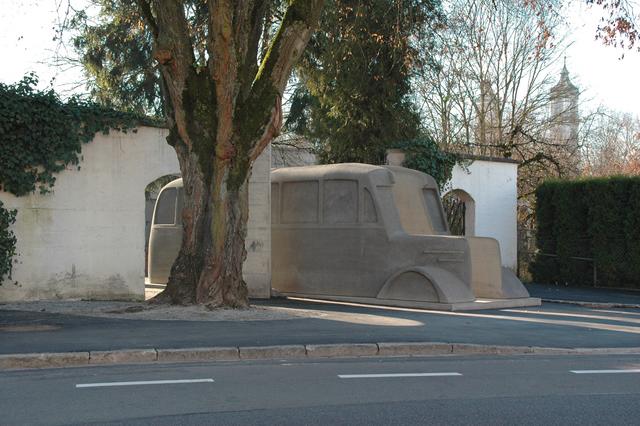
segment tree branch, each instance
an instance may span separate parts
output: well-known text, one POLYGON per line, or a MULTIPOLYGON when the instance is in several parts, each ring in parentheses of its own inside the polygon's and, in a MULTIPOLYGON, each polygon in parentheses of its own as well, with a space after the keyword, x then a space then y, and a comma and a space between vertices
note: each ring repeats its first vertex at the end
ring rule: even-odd
MULTIPOLYGON (((178 0, 154 0, 154 8, 156 12, 156 19, 152 21, 157 31, 155 37, 154 58, 158 61, 171 102, 174 106, 183 105, 183 98, 187 79, 194 71, 192 67, 195 62, 195 58, 189 35, 188 25, 182 2, 178 0)), ((182 139, 187 145, 191 146, 184 108, 174 108, 174 115, 168 117, 170 124, 175 124, 182 139)), ((145 14, 150 12, 150 7, 145 14)))
POLYGON ((145 0, 137 0, 137 2, 144 18, 151 29, 154 40, 156 40, 158 36, 158 29, 157 24, 153 15, 149 1, 145 0))
POLYGON ((241 7, 249 7, 247 3, 239 2, 238 10, 234 10, 231 0, 209 0, 209 51, 210 55, 209 70, 216 89, 217 116, 216 157, 223 159, 230 159, 236 152, 231 140, 233 133, 234 112, 238 88, 237 77, 238 59, 236 53, 234 18, 234 12, 242 14, 241 7))
POLYGON ((270 84, 266 80, 282 95, 292 68, 301 55, 318 21, 325 0, 292 1, 286 12, 280 27, 260 67, 254 83, 254 88, 261 90, 261 86, 270 84))
POLYGON ((240 114, 248 119, 240 122, 252 122, 257 123, 242 132, 249 137, 252 144, 250 148, 250 160, 256 159, 272 139, 279 134, 282 121, 281 98, 293 67, 303 52, 318 22, 323 5, 325 0, 300 0, 291 2, 286 12, 280 27, 265 56, 255 78, 251 92, 247 100, 242 106, 240 114))
POLYGON ((238 76, 240 80, 240 91, 239 96, 242 101, 246 100, 249 95, 255 76, 258 70, 258 49, 263 29, 267 24, 265 21, 269 2, 265 0, 257 0, 254 4, 252 10, 248 10, 242 21, 237 25, 242 27, 239 33, 244 36, 242 45, 236 40, 238 58, 240 62, 238 76))

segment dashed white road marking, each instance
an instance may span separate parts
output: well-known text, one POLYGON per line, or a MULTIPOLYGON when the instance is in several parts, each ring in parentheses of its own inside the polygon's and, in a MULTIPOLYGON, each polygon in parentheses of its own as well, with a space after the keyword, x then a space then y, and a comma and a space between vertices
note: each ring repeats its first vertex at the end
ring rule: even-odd
POLYGON ((401 373, 379 374, 344 374, 338 375, 339 378, 344 379, 371 378, 387 378, 410 377, 434 377, 457 376, 462 376, 462 374, 455 372, 440 372, 438 373, 401 373))
POLYGON ((111 382, 97 383, 92 383, 76 384, 75 387, 78 388, 108 387, 123 386, 152 385, 173 384, 198 383, 211 383, 215 381, 211 378, 207 378, 203 379, 192 379, 170 380, 142 381, 111 382))
POLYGON ((578 374, 610 374, 631 373, 640 373, 640 369, 620 369, 612 370, 614 369, 610 369, 608 370, 569 370, 573 373, 578 374))

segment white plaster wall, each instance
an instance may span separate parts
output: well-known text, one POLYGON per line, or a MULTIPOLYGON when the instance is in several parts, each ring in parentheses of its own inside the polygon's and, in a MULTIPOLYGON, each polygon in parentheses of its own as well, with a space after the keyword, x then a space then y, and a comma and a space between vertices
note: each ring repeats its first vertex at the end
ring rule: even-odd
POLYGON ((454 166, 452 179, 445 187, 444 193, 458 189, 465 191, 475 200, 475 236, 491 237, 497 239, 500 245, 502 265, 516 271, 517 262, 517 163, 496 161, 474 160, 465 170, 458 165, 454 166))
POLYGON ((269 145, 258 158, 254 164, 249 186, 249 214, 247 236, 245 243, 247 254, 247 258, 243 266, 243 275, 249 290, 249 296, 253 298, 269 298, 271 293, 271 197, 270 190, 271 146, 269 145))
MULTIPOLYGON (((80 170, 73 167, 57 175, 53 193, 43 195, 36 193, 18 198, 6 192, 0 192, 0 198, 7 208, 18 209, 17 221, 13 228, 17 238, 17 261, 14 265, 12 280, 5 280, 0 287, 0 301, 64 298, 113 299, 144 299, 145 186, 162 175, 180 173, 175 152, 166 142, 167 129, 140 127, 137 132, 112 132, 108 135, 97 134, 92 142, 83 146, 80 170)), ((250 186, 250 213, 247 243, 248 255, 245 265, 247 283, 252 297, 270 297, 270 189, 269 182, 270 150, 265 150, 255 167, 250 186)))

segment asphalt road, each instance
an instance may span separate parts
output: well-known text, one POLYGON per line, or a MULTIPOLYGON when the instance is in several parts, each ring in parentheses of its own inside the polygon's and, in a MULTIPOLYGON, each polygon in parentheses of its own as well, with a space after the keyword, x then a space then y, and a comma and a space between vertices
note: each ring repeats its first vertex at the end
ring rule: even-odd
POLYGON ((34 312, 0 310, 0 326, 51 326, 47 331, 0 332, 0 354, 43 352, 58 352, 123 349, 132 348, 179 348, 221 346, 258 346, 300 344, 397 342, 423 341, 501 345, 563 347, 640 347, 640 309, 593 309, 557 304, 546 304, 541 307, 467 312, 446 312, 305 302, 290 300, 272 300, 260 304, 289 308, 320 311, 323 317, 267 321, 160 321, 99 318, 34 312))
POLYGON ((640 411, 640 356, 521 356, 517 357, 462 357, 362 359, 351 360, 205 363, 200 364, 119 366, 4 372, 0 374, 0 424, 127 424, 142 425, 239 424, 306 424, 315 425, 338 424, 360 425, 385 424, 546 424, 607 424, 638 424, 640 411))

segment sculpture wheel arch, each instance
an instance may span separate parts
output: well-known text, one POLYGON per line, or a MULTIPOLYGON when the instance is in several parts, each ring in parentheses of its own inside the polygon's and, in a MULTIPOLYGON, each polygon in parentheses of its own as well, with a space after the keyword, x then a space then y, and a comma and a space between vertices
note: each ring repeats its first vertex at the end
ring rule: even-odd
POLYGON ((475 297, 470 286, 453 273, 437 266, 415 266, 402 269, 389 277, 378 293, 377 299, 388 300, 401 300, 438 303, 460 303, 473 301, 475 297))
POLYGON ((413 300, 429 302, 440 302, 441 297, 438 290, 429 277, 417 270, 411 268, 398 273, 394 274, 381 289, 377 296, 378 299, 401 300, 413 300))
POLYGON ((457 188, 451 190, 445 194, 442 198, 443 207, 448 221, 450 231, 452 235, 469 236, 475 236, 475 200, 470 194, 462 189, 457 188))

